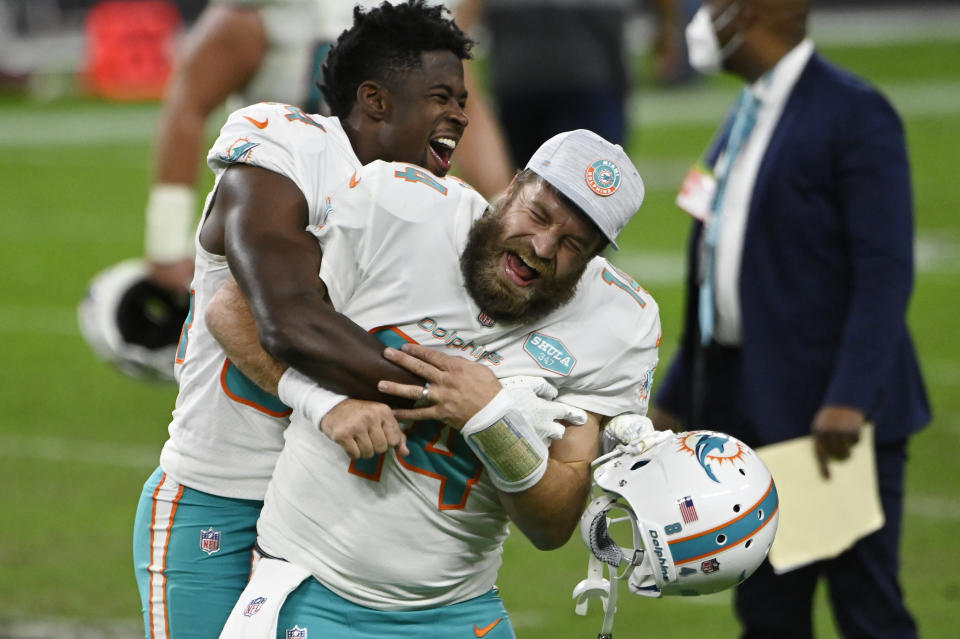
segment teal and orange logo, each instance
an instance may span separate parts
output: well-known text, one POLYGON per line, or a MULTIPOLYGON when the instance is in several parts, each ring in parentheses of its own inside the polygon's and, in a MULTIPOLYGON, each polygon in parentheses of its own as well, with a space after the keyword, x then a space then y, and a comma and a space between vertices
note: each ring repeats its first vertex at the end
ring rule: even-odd
POLYGON ((594 162, 587 169, 585 176, 586 182, 589 188, 595 193, 604 197, 612 195, 619 188, 621 181, 621 172, 618 166, 612 161, 602 159, 594 162))
POLYGON ((226 153, 217 155, 219 160, 228 163, 237 163, 246 162, 255 148, 259 146, 259 143, 255 143, 244 137, 240 137, 229 146, 226 153))
POLYGON ((286 119, 291 122, 298 121, 303 123, 320 129, 326 133, 326 130, 324 126, 303 112, 303 110, 297 107, 290 105, 284 105, 287 112, 285 115, 286 119))
POLYGON ((718 468, 726 462, 733 464, 745 458, 747 451, 743 444, 737 440, 725 435, 708 431, 693 431, 685 434, 680 441, 680 451, 685 452, 696 458, 702 468, 709 478, 715 482, 720 483, 720 479, 715 474, 712 462, 717 462, 718 468))

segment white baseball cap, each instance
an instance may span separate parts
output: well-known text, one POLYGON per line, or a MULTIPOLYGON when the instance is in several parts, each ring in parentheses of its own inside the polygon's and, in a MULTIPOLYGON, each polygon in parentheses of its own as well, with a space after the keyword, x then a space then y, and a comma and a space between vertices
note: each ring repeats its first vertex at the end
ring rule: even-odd
POLYGON ((645 192, 644 183, 636 168, 621 146, 611 143, 589 130, 580 129, 557 134, 540 146, 530 159, 526 167, 539 175, 578 206, 599 228, 615 250, 619 248, 615 240, 619 233, 641 206, 645 192))

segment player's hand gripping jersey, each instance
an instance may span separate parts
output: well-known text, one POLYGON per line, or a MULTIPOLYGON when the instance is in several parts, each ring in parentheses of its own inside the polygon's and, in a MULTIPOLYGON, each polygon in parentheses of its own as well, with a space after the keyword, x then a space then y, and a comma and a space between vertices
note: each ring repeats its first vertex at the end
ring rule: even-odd
MULTIPOLYGON (((205 306, 230 273, 225 257, 205 251, 197 238, 191 307, 178 348, 175 373, 181 387, 160 462, 163 470, 184 485, 219 496, 261 500, 283 442, 283 432, 290 410, 277 398, 259 389, 232 365, 204 322, 205 306)), ((205 206, 209 209, 224 171, 232 164, 240 163, 264 168, 288 177, 300 188, 309 206, 309 224, 318 224, 325 214, 329 194, 334 186, 347 181, 360 164, 338 119, 306 114, 296 107, 275 103, 260 103, 237 111, 230 116, 206 159, 217 179, 205 206)))
MULTIPOLYGON (((630 278, 599 256, 589 263, 574 299, 533 326, 491 322, 466 292, 458 263, 471 224, 485 211, 486 201, 456 179, 441 179, 415 166, 377 161, 363 168, 331 198, 330 205, 312 228, 324 251, 321 274, 336 308, 392 346, 411 341, 488 364, 498 377, 525 375, 544 376, 559 389, 558 400, 603 415, 645 411, 657 357, 660 327, 656 302, 630 278)), ((391 610, 444 605, 480 596, 494 585, 509 520, 483 466, 458 432, 433 421, 417 422, 407 430, 410 455, 400 459, 394 452, 352 462, 341 448, 295 414, 286 433, 287 443, 279 460, 258 527, 261 547, 268 553, 309 569, 321 582, 345 598, 373 608, 391 610)))

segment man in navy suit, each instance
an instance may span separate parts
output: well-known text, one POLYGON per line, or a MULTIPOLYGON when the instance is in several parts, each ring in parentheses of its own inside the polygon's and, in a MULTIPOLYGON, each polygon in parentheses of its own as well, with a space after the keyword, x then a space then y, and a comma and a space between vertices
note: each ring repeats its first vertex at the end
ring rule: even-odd
POLYGON ((677 201, 697 218, 690 238, 685 327, 680 347, 656 396, 655 420, 660 428, 708 427, 735 435, 753 447, 812 434, 823 474, 828 475, 830 460, 847 458, 865 423, 875 424, 875 450, 885 525, 836 558, 776 576, 767 563, 737 589, 736 609, 747 637, 812 637, 812 598, 817 579, 826 577, 837 622, 844 637, 916 638, 916 625, 904 604, 898 578, 904 471, 908 437, 930 421, 930 410, 905 318, 913 280, 913 228, 910 177, 902 124, 889 103, 872 86, 822 60, 805 34, 810 0, 707 0, 686 30, 691 62, 705 72, 721 68, 742 78, 747 84, 707 155, 705 167, 690 174, 677 201))

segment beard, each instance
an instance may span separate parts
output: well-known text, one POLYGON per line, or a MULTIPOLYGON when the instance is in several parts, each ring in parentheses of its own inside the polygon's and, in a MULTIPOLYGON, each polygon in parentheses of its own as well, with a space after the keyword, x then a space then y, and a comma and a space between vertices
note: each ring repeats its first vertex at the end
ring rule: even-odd
POLYGON ((555 274, 555 263, 536 257, 530 246, 519 240, 501 240, 504 234, 498 207, 486 212, 470 229, 465 248, 460 258, 460 268, 469 294, 482 311, 497 321, 506 322, 530 323, 543 318, 572 299, 587 263, 568 275, 559 277, 555 274), (528 287, 518 287, 507 281, 500 266, 503 256, 509 252, 516 253, 531 267, 537 270, 539 278, 528 287))

